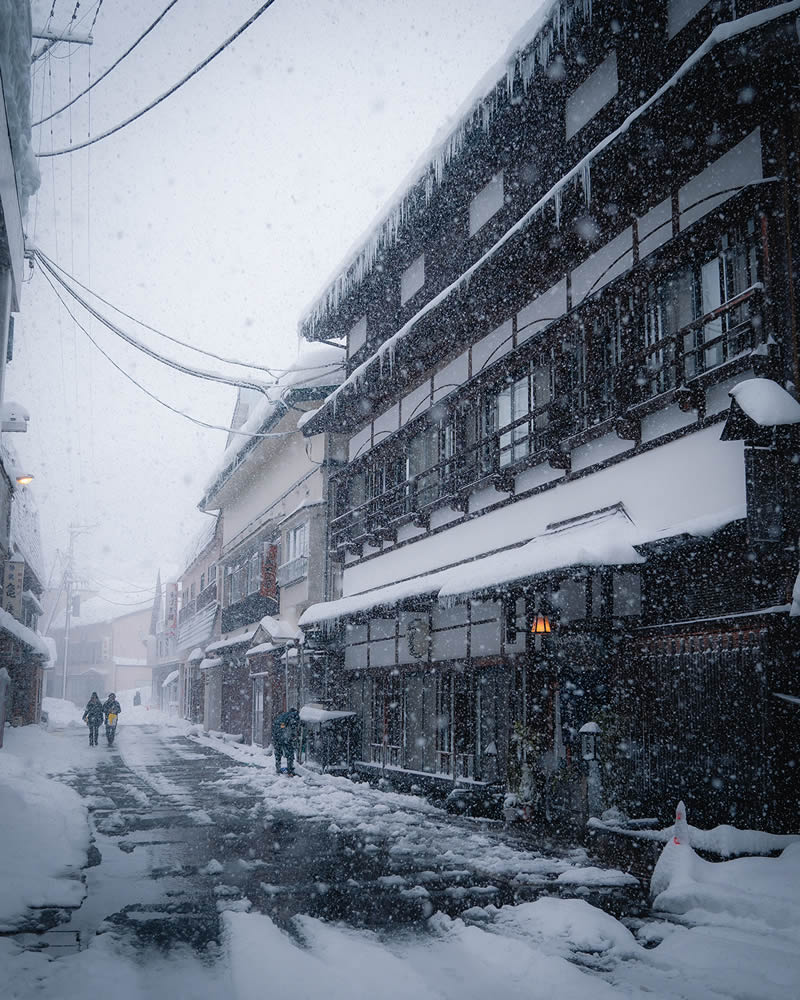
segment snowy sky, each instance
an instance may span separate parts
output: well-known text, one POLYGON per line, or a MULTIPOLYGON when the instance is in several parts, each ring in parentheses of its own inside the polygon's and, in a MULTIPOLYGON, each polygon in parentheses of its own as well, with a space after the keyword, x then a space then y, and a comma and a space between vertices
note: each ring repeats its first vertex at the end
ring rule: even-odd
MULTIPOLYGON (((136 124, 83 152, 41 161, 42 186, 28 213, 28 237, 66 269, 114 303, 154 326, 200 346, 261 363, 287 365, 294 355, 297 317, 447 120, 542 0, 402 0, 278 0, 254 26, 199 76, 136 124)), ((94 526, 77 541, 78 568, 89 580, 125 589, 151 588, 159 566, 165 576, 177 571, 188 543, 205 518, 195 509, 213 457, 224 448, 224 432, 203 430, 158 406, 114 371, 63 311, 40 273, 25 286, 13 361, 8 371, 7 397, 25 403, 32 415, 28 433, 13 440, 34 476, 49 570, 57 549, 65 549, 70 521, 94 526)), ((114 124, 168 88, 258 8, 258 0, 181 1, 147 40, 87 98, 34 133, 34 149, 60 148, 114 124)), ((106 68, 162 12, 167 0, 107 0, 98 16, 92 48, 60 45, 35 65, 34 120, 60 106, 106 68)), ((143 357, 96 324, 88 327, 119 364, 171 404, 214 423, 227 423, 236 391, 180 375, 143 357)), ((74 0, 56 0, 53 28, 64 28, 73 13, 74 0)), ((207 368, 210 363, 150 335, 148 343, 207 368)), ((46 22, 53 0, 33 0, 34 25, 46 22)), ((83 1, 77 14, 87 30, 97 5, 83 1)))

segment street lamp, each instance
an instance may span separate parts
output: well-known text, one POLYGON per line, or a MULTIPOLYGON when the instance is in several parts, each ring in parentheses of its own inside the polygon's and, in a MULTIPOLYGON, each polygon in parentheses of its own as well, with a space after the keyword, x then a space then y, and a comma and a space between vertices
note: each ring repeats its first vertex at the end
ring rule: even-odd
POLYGON ((534 618, 531 628, 531 633, 535 635, 548 634, 552 633, 551 621, 545 614, 537 614, 534 618))
POLYGON ((34 477, 32 474, 27 473, 23 473, 16 476, 16 480, 17 484, 24 487, 29 485, 33 481, 34 477))

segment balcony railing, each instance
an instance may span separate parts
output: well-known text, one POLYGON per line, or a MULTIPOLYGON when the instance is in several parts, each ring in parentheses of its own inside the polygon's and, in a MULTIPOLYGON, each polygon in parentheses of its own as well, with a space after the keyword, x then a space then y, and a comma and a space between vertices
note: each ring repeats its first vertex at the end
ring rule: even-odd
POLYGON ((305 578, 308 574, 308 555, 302 555, 279 566, 277 572, 277 581, 280 586, 285 586, 293 583, 305 578))
POLYGON ((729 377, 732 368, 749 364, 748 355, 763 340, 762 323, 763 293, 759 283, 666 337, 623 354, 613 368, 591 376, 577 386, 557 389, 552 401, 483 436, 478 442, 460 447, 456 453, 332 518, 330 531, 332 552, 341 556, 348 551, 360 553, 364 544, 375 545, 395 537, 398 527, 409 522, 427 528, 432 511, 445 505, 466 511, 470 492, 491 485, 506 491, 513 489, 514 477, 524 468, 546 462, 557 468, 569 469, 569 448, 582 438, 617 426, 621 433, 635 435, 636 414, 650 400, 670 392, 673 398, 707 383, 729 377))
POLYGON ((183 624, 189 620, 197 613, 216 600, 217 591, 216 582, 213 582, 198 594, 196 598, 186 603, 179 611, 179 624, 183 624))

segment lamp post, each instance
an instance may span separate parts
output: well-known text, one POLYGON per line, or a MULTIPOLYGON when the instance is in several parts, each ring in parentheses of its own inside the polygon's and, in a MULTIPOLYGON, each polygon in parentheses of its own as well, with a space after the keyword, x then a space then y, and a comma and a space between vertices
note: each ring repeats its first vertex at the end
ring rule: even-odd
POLYGON ((587 801, 589 817, 599 816, 603 812, 602 799, 602 785, 597 754, 597 741, 602 732, 601 728, 595 721, 590 721, 582 726, 579 731, 581 742, 581 752, 582 758, 587 764, 588 771, 587 778, 587 801))

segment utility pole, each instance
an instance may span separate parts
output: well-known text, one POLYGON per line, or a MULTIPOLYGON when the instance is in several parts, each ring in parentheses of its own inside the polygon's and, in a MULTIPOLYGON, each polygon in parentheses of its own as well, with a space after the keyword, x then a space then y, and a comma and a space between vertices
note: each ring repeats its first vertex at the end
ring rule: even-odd
POLYGON ((87 532, 92 529, 86 526, 70 525, 70 537, 64 574, 64 585, 66 593, 64 646, 62 689, 62 700, 66 700, 67 681, 71 619, 72 617, 74 577, 74 540, 80 534, 87 532))
POLYGON ((93 45, 93 38, 91 34, 63 32, 55 32, 42 29, 33 29, 31 38, 43 40, 45 43, 31 56, 31 62, 34 63, 39 59, 50 49, 59 42, 67 42, 71 44, 76 44, 93 45))

